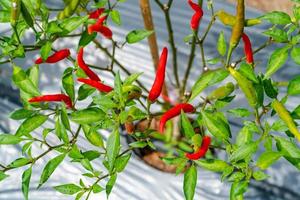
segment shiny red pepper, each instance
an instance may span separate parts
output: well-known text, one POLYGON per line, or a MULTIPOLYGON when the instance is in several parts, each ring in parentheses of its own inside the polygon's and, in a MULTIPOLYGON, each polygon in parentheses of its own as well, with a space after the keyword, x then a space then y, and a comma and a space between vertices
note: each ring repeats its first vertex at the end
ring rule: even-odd
POLYGON ((205 156, 205 155, 209 148, 211 142, 211 138, 208 136, 206 136, 202 138, 202 142, 201 147, 198 149, 199 150, 193 153, 187 153, 185 154, 186 158, 190 159, 191 160, 197 160, 204 156, 205 156))
POLYGON ((89 19, 98 19, 99 18, 102 13, 103 15, 103 13, 105 10, 105 8, 100 8, 90 13, 89 14, 89 19))
POLYGON ((90 85, 90 86, 95 88, 101 92, 108 93, 112 91, 113 89, 113 88, 100 82, 94 80, 81 78, 76 79, 80 82, 84 83, 88 85, 90 85))
POLYGON ((248 36, 244 33, 242 35, 242 39, 244 43, 244 50, 246 57, 246 59, 247 63, 252 64, 254 63, 253 55, 252 46, 251 42, 248 36))
POLYGON ((165 78, 165 74, 167 61, 168 55, 168 49, 165 47, 164 47, 160 57, 157 69, 155 80, 149 93, 148 98, 151 102, 154 102, 160 95, 162 91, 165 78))
POLYGON ((176 105, 172 108, 164 113, 161 118, 160 120, 159 129, 160 132, 163 133, 165 128, 165 123, 166 125, 167 121, 181 114, 181 110, 186 113, 190 113, 195 112, 195 107, 194 109, 193 105, 186 103, 181 103, 176 105))
POLYGON ((91 34, 94 32, 98 32, 102 34, 105 37, 109 39, 113 39, 112 38, 113 33, 112 32, 107 26, 103 25, 104 21, 106 20, 107 16, 102 16, 104 17, 100 17, 96 23, 92 25, 91 24, 88 28, 88 33, 91 34))
POLYGON ((200 22, 201 19, 203 15, 203 11, 201 7, 197 4, 192 1, 193 0, 188 0, 188 2, 190 6, 195 12, 191 19, 190 24, 191 29, 194 31, 196 31, 198 29, 200 22))
POLYGON ((86 74, 89 78, 96 81, 100 81, 100 78, 96 75, 98 74, 94 73, 84 61, 83 57, 84 51, 83 47, 80 47, 77 57, 77 62, 79 66, 86 74))
POLYGON ((41 57, 36 60, 35 63, 35 64, 48 63, 55 63, 62 60, 66 58, 70 55, 70 50, 68 49, 63 49, 61 50, 60 50, 56 52, 50 56, 44 61, 43 60, 41 57))
POLYGON ((67 108, 73 108, 73 104, 72 101, 69 96, 68 96, 64 94, 53 94, 49 95, 45 95, 34 97, 28 100, 30 103, 39 102, 57 102, 62 101, 66 104, 67 108))

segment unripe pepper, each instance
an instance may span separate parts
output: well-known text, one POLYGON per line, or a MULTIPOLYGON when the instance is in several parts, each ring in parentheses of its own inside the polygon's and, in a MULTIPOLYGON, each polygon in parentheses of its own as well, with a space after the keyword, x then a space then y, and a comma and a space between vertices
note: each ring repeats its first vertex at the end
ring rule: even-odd
POLYGON ((20 14, 21 4, 21 0, 11 0, 11 19, 10 17, 11 26, 14 26, 12 27, 16 26, 16 24, 19 18, 20 14))
POLYGON ((77 79, 80 83, 81 82, 85 84, 90 85, 90 86, 95 88, 101 92, 108 93, 112 91, 113 89, 113 88, 98 81, 97 81, 90 79, 79 78, 77 79))
POLYGON ((193 105, 186 103, 181 103, 176 105, 172 108, 164 113, 161 118, 160 120, 159 129, 160 133, 163 133, 165 128, 165 123, 166 125, 167 121, 181 114, 181 110, 186 113, 190 113, 195 112, 195 109, 193 105))
POLYGON ((56 63, 70 56, 70 50, 68 49, 63 49, 61 50, 60 50, 56 52, 50 56, 44 61, 43 60, 40 56, 35 62, 35 64, 48 63, 56 63))
POLYGON ((195 12, 191 19, 190 24, 191 29, 194 31, 198 30, 198 29, 200 22, 201 19, 203 15, 203 11, 201 7, 202 6, 200 6, 192 1, 193 0, 188 0, 188 2, 190 6, 195 12))
POLYGON ((272 102, 272 108, 276 111, 278 115, 285 123, 288 127, 291 133, 300 141, 300 133, 293 119, 288 111, 281 102, 276 99, 272 102))
POLYGON ((228 83, 224 86, 218 88, 210 93, 207 98, 209 100, 213 100, 222 99, 226 97, 231 94, 234 90, 234 84, 230 82, 228 83))
MULTIPOLYGON (((227 26, 234 26, 236 22, 236 18, 235 16, 228 13, 223 10, 219 10, 216 14, 216 15, 223 24, 227 26)), ((244 24, 244 25, 248 27, 249 26, 253 26, 261 23, 261 20, 259 19, 254 18, 252 19, 245 19, 244 24)))
POLYGON ((207 152, 209 148, 211 142, 211 138, 209 136, 205 136, 202 138, 202 142, 201 146, 196 152, 192 153, 187 153, 185 154, 186 158, 190 159, 191 160, 197 160, 204 156, 207 152))
POLYGON ((237 83, 245 95, 251 107, 256 107, 258 100, 257 94, 252 82, 250 81, 245 77, 237 71, 231 67, 228 68, 228 69, 233 78, 237 81, 237 83))
POLYGON ((84 51, 83 47, 80 47, 77 57, 77 62, 79 66, 85 73, 89 78, 96 81, 100 81, 100 79, 96 73, 94 73, 84 61, 83 56, 84 55, 84 51))
POLYGON ((253 55, 252 46, 251 42, 248 36, 244 33, 242 35, 242 39, 244 43, 244 50, 246 58, 247 63, 252 64, 254 63, 253 55))
POLYGON ((80 0, 70 0, 72 1, 68 1, 68 3, 62 11, 58 13, 57 18, 60 19, 64 19, 69 17, 73 15, 75 12, 80 3, 80 0))
POLYGON ((45 95, 34 97, 28 100, 30 103, 41 102, 57 102, 62 101, 66 104, 67 108, 73 108, 73 104, 72 101, 69 96, 68 96, 64 94, 53 94, 49 95, 45 95))
POLYGON ((160 57, 157 69, 155 80, 150 91, 148 96, 148 100, 153 103, 153 102, 157 100, 157 99, 160 95, 162 91, 165 78, 165 74, 167 61, 168 55, 168 49, 165 47, 164 47, 160 57))
POLYGON ((90 13, 89 14, 89 19, 97 19, 101 16, 99 15, 102 15, 105 10, 105 8, 100 8, 90 13))

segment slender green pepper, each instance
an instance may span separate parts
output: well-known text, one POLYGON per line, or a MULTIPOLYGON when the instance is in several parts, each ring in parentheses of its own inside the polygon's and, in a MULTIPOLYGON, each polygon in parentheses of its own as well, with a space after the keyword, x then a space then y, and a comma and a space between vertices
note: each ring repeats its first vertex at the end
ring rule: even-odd
MULTIPOLYGON (((231 13, 228 13, 223 10, 219 10, 216 14, 216 15, 223 24, 227 26, 234 26, 236 22, 236 18, 235 16, 230 14, 231 13)), ((249 26, 253 26, 261 23, 261 20, 259 19, 254 18, 252 19, 245 19, 244 24, 244 25, 248 27, 249 26)))
POLYGON ((252 82, 250 81, 245 77, 237 71, 231 67, 228 68, 228 69, 233 78, 237 81, 237 83, 245 95, 251 107, 256 107, 258 100, 257 94, 252 82))
POLYGON ((276 99, 272 102, 272 107, 277 113, 280 118, 285 122, 289 129, 292 134, 300 141, 300 133, 293 119, 288 111, 281 102, 276 99))
POLYGON ((234 90, 234 84, 230 82, 228 83, 224 86, 218 88, 210 93, 207 98, 209 100, 223 99, 224 98, 231 94, 234 90))
POLYGON ((10 21, 12 26, 15 27, 20 15, 21 4, 21 0, 12 0, 11 3, 12 3, 11 6, 12 4, 11 9, 11 17, 10 21))
POLYGON ((66 6, 65 6, 64 10, 58 13, 57 17, 58 19, 62 19, 72 16, 76 10, 80 2, 80 0, 71 0, 71 2, 70 0, 66 6))

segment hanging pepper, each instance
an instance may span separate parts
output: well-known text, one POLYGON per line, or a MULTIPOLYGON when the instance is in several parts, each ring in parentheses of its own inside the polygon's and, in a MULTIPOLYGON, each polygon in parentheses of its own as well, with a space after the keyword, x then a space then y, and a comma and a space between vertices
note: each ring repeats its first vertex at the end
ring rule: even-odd
POLYGON ((95 88, 101 92, 108 93, 112 91, 113 89, 113 88, 98 81, 97 81, 90 79, 78 78, 77 80, 80 82, 84 83, 88 85, 90 85, 90 86, 95 88))
POLYGON ((209 148, 211 142, 211 138, 209 136, 205 136, 202 138, 202 142, 201 146, 196 152, 192 153, 187 153, 186 152, 185 157, 191 160, 197 160, 204 156, 205 156, 205 155, 209 148))
POLYGON ((89 78, 96 81, 100 81, 100 79, 96 73, 94 73, 84 61, 83 57, 84 55, 84 51, 83 47, 80 47, 77 57, 77 62, 79 66, 85 73, 89 78))
POLYGON ((186 113, 190 113, 195 112, 195 107, 194 109, 193 105, 186 103, 181 103, 176 105, 172 108, 164 113, 161 118, 160 120, 159 129, 160 132, 163 133, 165 128, 165 123, 166 125, 167 121, 181 114, 181 110, 186 113))
POLYGON ((70 55, 70 50, 68 49, 64 49, 60 50, 56 52, 50 56, 44 61, 43 60, 40 56, 35 62, 35 64, 48 63, 55 63, 60 61, 66 58, 70 55))
POLYGON ((251 107, 256 107, 258 100, 257 94, 255 89, 253 83, 237 71, 231 67, 228 68, 228 69, 233 78, 234 78, 241 89, 244 93, 251 107))
POLYGON ((58 13, 57 18, 60 19, 64 19, 69 17, 73 15, 75 12, 80 3, 80 0, 70 0, 72 1, 67 1, 67 4, 63 10, 58 13))
POLYGON ((156 76, 155 80, 149 93, 148 98, 149 101, 152 102, 156 101, 156 100, 160 95, 162 91, 165 78, 165 74, 167 61, 168 55, 168 49, 165 47, 164 46, 162 53, 161 53, 157 69, 156 76))
POLYGON ((207 99, 211 101, 211 100, 215 100, 222 99, 226 97, 231 94, 234 90, 234 84, 230 82, 228 83, 224 86, 218 88, 211 92, 207 97, 207 99))
POLYGON ((102 15, 105 10, 105 8, 100 8, 90 13, 89 14, 89 19, 97 19, 102 15))
POLYGON ((248 36, 244 33, 243 32, 242 37, 244 44, 244 50, 246 57, 246 59, 247 63, 252 64, 254 63, 253 55, 252 46, 251 42, 248 36))
POLYGON ((244 0, 237 0, 236 17, 236 22, 233 27, 231 36, 230 43, 227 60, 227 65, 229 64, 231 55, 233 51, 239 43, 240 40, 244 31, 245 10, 244 0))
POLYGON ((30 103, 39 102, 55 102, 62 101, 66 104, 67 108, 73 108, 73 104, 69 96, 68 96, 64 94, 53 94, 49 95, 45 95, 34 97, 30 99, 29 100, 30 103))
POLYGON ((102 16, 104 17, 100 17, 96 23, 92 25, 91 24, 88 28, 88 33, 91 34, 94 32, 98 32, 102 34, 105 37, 109 39, 113 39, 112 38, 113 33, 112 32, 107 26, 103 25, 104 21, 106 20, 107 16, 102 16))
POLYGON ((11 3, 12 7, 11 5, 11 19, 10 17, 11 26, 13 26, 13 28, 16 24, 19 18, 20 14, 21 4, 21 0, 12 0, 11 3))
POLYGON ((293 119, 288 111, 281 102, 276 99, 275 99, 272 104, 272 108, 276 111, 278 115, 285 123, 288 127, 291 133, 300 141, 300 133, 293 119))
POLYGON ((190 24, 191 29, 194 31, 196 31, 198 29, 200 22, 201 19, 203 15, 203 11, 201 7, 197 4, 192 1, 193 0, 188 0, 188 2, 190 6, 195 12, 191 19, 190 24))

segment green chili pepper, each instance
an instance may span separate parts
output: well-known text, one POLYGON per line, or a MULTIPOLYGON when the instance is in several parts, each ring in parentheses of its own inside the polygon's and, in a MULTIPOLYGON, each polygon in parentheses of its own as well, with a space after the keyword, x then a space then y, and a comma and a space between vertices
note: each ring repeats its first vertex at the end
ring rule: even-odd
POLYGON ((254 107, 257 105, 258 99, 257 94, 252 82, 245 77, 237 71, 231 67, 228 68, 228 69, 233 78, 237 81, 237 83, 245 95, 250 105, 250 106, 254 107))
POLYGON ((11 17, 10 21, 12 26, 15 27, 20 15, 21 1, 22 0, 11 0, 12 5, 11 8, 11 17))
MULTIPOLYGON (((216 15, 223 24, 227 26, 234 26, 236 22, 236 18, 235 16, 230 14, 231 13, 228 13, 223 10, 219 10, 216 14, 216 15)), ((244 26, 253 26, 261 23, 261 20, 259 19, 254 18, 252 19, 245 19, 244 24, 244 26)))
POLYGON ((288 111, 281 102, 276 99, 272 102, 272 107, 277 113, 280 118, 285 122, 289 129, 292 134, 300 141, 300 133, 293 119, 288 111))
POLYGON ((71 2, 70 0, 66 6, 63 11, 59 12, 57 16, 58 19, 62 19, 72 16, 76 10, 80 2, 80 0, 71 0, 71 2))
POLYGON ((210 95, 208 95, 207 99, 209 100, 213 100, 222 99, 226 97, 231 94, 234 90, 234 84, 230 82, 228 83, 224 86, 218 88, 210 93, 210 95))

